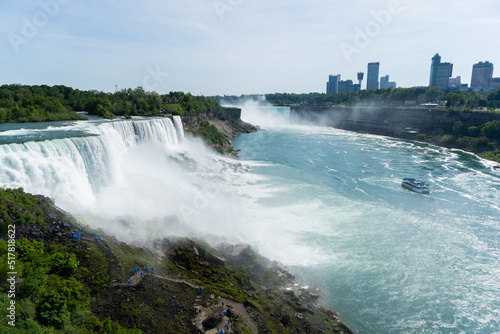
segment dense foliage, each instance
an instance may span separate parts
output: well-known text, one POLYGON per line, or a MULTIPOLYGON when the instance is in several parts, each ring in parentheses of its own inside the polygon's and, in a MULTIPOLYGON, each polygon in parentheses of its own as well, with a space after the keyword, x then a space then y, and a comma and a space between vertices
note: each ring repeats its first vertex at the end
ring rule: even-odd
POLYGON ((495 161, 500 162, 500 120, 493 121, 487 122, 479 126, 469 126, 460 121, 455 122, 450 129, 439 129, 446 131, 442 135, 431 130, 417 135, 417 139, 436 143, 445 146, 458 148, 475 153, 484 158, 495 161))
POLYGON ((46 225, 46 215, 50 207, 50 203, 46 198, 34 196, 30 194, 24 193, 23 188, 15 189, 4 189, 0 188, 0 234, 4 234, 7 233, 7 226, 10 224, 14 224, 21 225, 27 223, 37 223, 42 225, 46 225))
MULTIPOLYGON (((103 321, 91 315, 90 308, 91 297, 89 283, 85 278, 85 267, 80 268, 80 263, 77 257, 81 255, 74 248, 59 244, 47 245, 35 240, 19 239, 16 243, 17 258, 16 265, 18 283, 16 287, 16 326, 12 327, 3 320, 0 324, 1 333, 140 333, 140 330, 130 330, 122 328, 119 324, 108 319, 103 321)), ((6 290, 7 254, 8 243, 0 238, 0 261, 2 290, 6 290)), ((8 305, 10 300, 7 294, 2 293, 0 297, 3 305, 8 305)), ((4 306, 0 312, 3 319, 7 319, 8 310, 4 306)), ((107 274, 104 270, 95 273, 96 278, 107 274)), ((92 256, 99 256, 98 251, 88 252, 92 256)))
POLYGON ((0 87, 0 122, 27 122, 50 121, 73 119, 86 119, 75 112, 71 103, 74 97, 71 93, 72 89, 62 86, 56 86, 52 87, 44 86, 4 85, 0 87))
POLYGON ((171 112, 172 114, 185 115, 191 115, 213 111, 217 111, 222 110, 221 105, 214 99, 202 96, 194 96, 189 93, 177 92, 171 92, 166 95, 162 95, 164 103, 164 107, 174 106, 178 106, 176 112, 171 112))
POLYGON ((205 120, 201 120, 199 124, 199 126, 198 131, 202 138, 206 140, 208 144, 212 145, 217 144, 224 145, 227 141, 225 137, 218 131, 216 127, 205 120))
POLYGON ((7 122, 32 122, 86 119, 76 111, 85 111, 92 115, 96 115, 107 118, 113 118, 117 116, 154 116, 163 113, 168 113, 182 115, 189 115, 222 109, 215 100, 200 96, 194 96, 188 93, 174 92, 161 96, 156 92, 146 92, 141 86, 134 89, 124 89, 114 93, 107 93, 94 90, 84 91, 64 86, 29 86, 15 84, 0 86, 0 123, 7 122))
POLYGON ((97 247, 84 249, 70 242, 45 242, 18 237, 19 230, 28 225, 47 230, 47 219, 54 219, 63 214, 55 209, 47 198, 26 193, 21 189, 0 189, 0 236, 0 274, 1 304, 5 306, 1 308, 0 315, 4 321, 0 322, 0 332, 5 333, 140 333, 140 331, 126 329, 109 319, 102 321, 91 314, 90 307, 92 291, 105 288, 109 280, 107 259, 97 247), (15 301, 15 328, 7 323, 9 312, 6 305, 12 305, 11 301, 15 301), (13 267, 17 273, 15 291, 9 288, 10 284, 8 279, 13 267), (9 225, 9 235, 14 237, 15 243, 7 242, 5 237, 9 225))
POLYGON ((358 92, 346 94, 330 94, 318 93, 300 94, 278 93, 266 95, 266 100, 275 105, 283 105, 304 104, 321 105, 330 104, 350 106, 359 105, 370 105, 375 104, 378 106, 401 106, 405 104, 405 101, 413 101, 418 104, 433 102, 437 102, 442 104, 447 107, 465 109, 485 108, 494 109, 500 105, 500 90, 495 91, 488 94, 484 92, 455 91, 443 92, 439 88, 424 87, 420 88, 392 88, 373 90, 363 90, 358 92))

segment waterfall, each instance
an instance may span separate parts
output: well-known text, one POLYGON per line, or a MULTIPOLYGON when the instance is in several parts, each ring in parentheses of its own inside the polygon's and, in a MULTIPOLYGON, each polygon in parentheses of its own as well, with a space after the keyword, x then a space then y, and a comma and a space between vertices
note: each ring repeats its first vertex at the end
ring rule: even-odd
POLYGON ((247 179, 246 167, 239 162, 216 154, 197 138, 183 137, 181 119, 175 116, 174 122, 167 118, 139 120, 124 120, 51 124, 46 129, 41 125, 35 129, 18 124, 14 130, 5 125, 6 131, 0 132, 3 142, 14 139, 15 143, 0 145, 0 186, 11 187, 21 187, 28 192, 54 198, 57 205, 93 227, 100 228, 126 242, 143 241, 168 235, 187 235, 212 233, 216 231, 229 237, 240 234, 239 229, 250 224, 241 222, 249 205, 240 203, 239 193, 246 191, 245 185, 254 183, 253 179, 247 179), (40 141, 21 142, 32 132, 36 133, 40 141))
POLYGON ((169 118, 160 118, 155 119, 136 121, 124 121, 103 123, 99 126, 93 129, 96 134, 104 137, 114 138, 127 146, 129 146, 143 142, 152 142, 168 144, 178 144, 176 129, 172 122, 169 118))
POLYGON ((182 122, 181 117, 176 115, 177 116, 173 116, 173 118, 175 126, 178 136, 179 141, 181 141, 184 137, 184 133, 183 126, 182 122))
POLYGON ((268 231, 269 220, 257 218, 255 212, 262 212, 252 194, 260 194, 260 184, 248 171, 249 167, 241 161, 219 155, 209 148, 199 138, 182 137, 180 118, 176 120, 177 128, 169 118, 156 119, 84 122, 53 124, 48 128, 20 129, 23 125, 13 125, 17 129, 11 130, 7 124, 0 136, 6 143, 10 137, 18 142, 0 145, 0 185, 12 188, 21 187, 28 192, 54 198, 58 206, 94 228, 102 228, 106 233, 126 242, 144 242, 165 236, 218 235, 235 242, 275 234, 268 231), (21 142, 25 135, 36 131, 39 141, 21 142))
POLYGON ((115 183, 123 183, 123 163, 127 163, 127 155, 142 145, 156 145, 160 147, 174 146, 178 144, 178 133, 171 120, 167 118, 142 120, 102 122, 96 124, 88 123, 85 129, 86 134, 82 136, 21 143, 15 143, 0 145, 0 185, 7 187, 22 187, 28 192, 54 197, 62 208, 73 208, 75 203, 84 203, 88 205, 95 205, 99 192, 108 185, 115 183))

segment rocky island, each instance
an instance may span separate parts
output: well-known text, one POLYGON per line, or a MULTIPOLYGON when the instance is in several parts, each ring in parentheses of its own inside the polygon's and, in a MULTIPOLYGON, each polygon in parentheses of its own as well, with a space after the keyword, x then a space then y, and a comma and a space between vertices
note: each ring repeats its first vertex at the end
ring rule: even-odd
POLYGON ((231 146, 232 139, 241 134, 257 131, 258 127, 247 123, 241 120, 241 109, 237 108, 222 108, 222 110, 214 110, 203 113, 199 113, 195 115, 182 116, 182 120, 186 131, 202 137, 204 141, 217 151, 232 156, 236 156, 237 150, 231 146))

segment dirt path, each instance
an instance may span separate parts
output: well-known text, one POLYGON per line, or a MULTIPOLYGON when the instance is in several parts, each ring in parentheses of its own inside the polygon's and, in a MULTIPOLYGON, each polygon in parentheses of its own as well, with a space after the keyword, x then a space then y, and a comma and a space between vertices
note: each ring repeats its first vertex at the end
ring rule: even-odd
POLYGON ((221 297, 221 301, 224 301, 226 305, 232 307, 232 310, 241 317, 250 328, 254 334, 258 334, 258 329, 255 323, 250 317, 243 304, 241 303, 230 300, 221 297))
MULTIPOLYGON (((105 240, 95 238, 95 236, 90 237, 85 236, 81 238, 83 240, 96 243, 100 249, 104 251, 109 257, 108 259, 109 263, 111 282, 111 286, 125 286, 129 285, 134 286, 138 284, 145 276, 151 276, 156 278, 184 284, 196 289, 202 288, 186 280, 154 274, 147 272, 142 275, 138 272, 130 276, 126 282, 118 282, 117 278, 118 266, 118 261, 111 251, 105 240)), ((202 323, 206 318, 218 308, 221 312, 229 309, 236 314, 241 317, 246 324, 251 329, 253 334, 258 334, 258 329, 255 323, 250 317, 243 304, 224 298, 220 298, 220 302, 218 304, 207 307, 200 306, 200 297, 198 296, 195 301, 194 307, 199 309, 199 313, 195 320, 196 326, 205 333, 210 334, 218 334, 217 328, 209 330, 204 330, 202 323)), ((224 315, 222 321, 224 333, 233 333, 232 328, 232 324, 230 318, 224 315)))
MULTIPOLYGON (((233 301, 225 298, 220 298, 219 304, 204 308, 198 305, 199 313, 195 320, 195 325, 201 330, 208 334, 218 334, 217 328, 209 330, 204 330, 202 322, 208 317, 212 316, 216 312, 226 312, 230 309, 232 313, 234 313, 241 317, 243 320, 252 331, 253 334, 258 334, 258 329, 254 321, 250 317, 243 304, 238 302, 233 301)), ((222 326, 221 329, 226 333, 233 333, 231 319, 224 314, 221 322, 222 326)))

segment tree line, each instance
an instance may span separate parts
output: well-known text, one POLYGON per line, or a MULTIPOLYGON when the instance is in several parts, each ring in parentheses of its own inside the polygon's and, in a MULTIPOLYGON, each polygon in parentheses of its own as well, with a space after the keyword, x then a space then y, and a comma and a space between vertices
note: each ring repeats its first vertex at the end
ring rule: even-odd
POLYGON ((461 121, 457 121, 449 128, 429 128, 417 135, 415 139, 429 142, 433 142, 442 146, 459 148, 476 154, 486 159, 494 161, 500 162, 500 120, 494 120, 482 124, 481 126, 471 126, 461 121))
POLYGON ((495 109, 500 106, 500 89, 489 93, 484 92, 464 91, 457 90, 453 91, 443 91, 438 88, 424 87, 417 88, 391 88, 372 90, 362 90, 354 93, 338 94, 311 93, 305 94, 283 93, 266 94, 266 100, 275 105, 281 105, 285 106, 301 104, 322 105, 332 104, 337 105, 353 106, 374 105, 386 107, 395 107, 405 105, 405 101, 413 101, 417 104, 427 103, 431 102, 441 104, 441 106, 456 109, 471 110, 481 108, 495 109))
POLYGON ((61 85, 52 86, 42 85, 28 85, 12 84, 0 86, 0 123, 9 122, 34 122, 87 119, 80 112, 84 111, 91 115, 96 115, 111 119, 117 116, 123 116, 128 118, 132 116, 154 116, 163 114, 189 115, 222 109, 218 101, 202 96, 194 96, 189 93, 179 92, 171 92, 162 96, 156 92, 147 92, 142 87, 123 89, 114 93, 105 92, 94 90, 85 91, 61 85))

